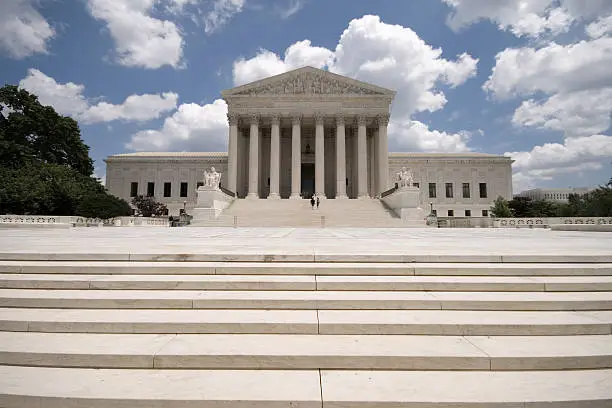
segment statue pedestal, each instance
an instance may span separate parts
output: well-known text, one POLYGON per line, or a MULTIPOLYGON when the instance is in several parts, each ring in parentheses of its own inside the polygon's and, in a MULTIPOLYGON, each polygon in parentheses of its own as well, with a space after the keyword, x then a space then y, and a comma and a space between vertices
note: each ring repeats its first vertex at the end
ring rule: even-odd
POLYGON ((402 222, 405 226, 420 227, 426 227, 426 222, 427 212, 420 207, 420 192, 418 187, 402 187, 391 194, 381 199, 384 203, 394 211, 401 218, 402 222))
POLYGON ((233 202, 235 198, 222 192, 219 188, 204 186, 202 186, 197 189, 197 202, 195 208, 192 210, 194 219, 193 220, 193 224, 200 220, 202 221, 216 219, 222 211, 226 208, 233 202))

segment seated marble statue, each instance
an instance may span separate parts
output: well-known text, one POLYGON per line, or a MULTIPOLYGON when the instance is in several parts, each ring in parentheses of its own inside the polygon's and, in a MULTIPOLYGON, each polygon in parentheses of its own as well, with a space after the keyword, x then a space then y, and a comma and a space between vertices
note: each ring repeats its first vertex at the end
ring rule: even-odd
POLYGON ((215 189, 218 189, 220 184, 221 177, 221 173, 218 173, 215 169, 215 167, 211 167, 210 171, 205 171, 204 174, 204 187, 215 189))
POLYGON ((414 177, 412 172, 409 168, 407 171, 406 167, 402 167, 401 171, 398 174, 397 172, 399 184, 399 188, 407 187, 411 187, 413 184, 413 177, 414 177))

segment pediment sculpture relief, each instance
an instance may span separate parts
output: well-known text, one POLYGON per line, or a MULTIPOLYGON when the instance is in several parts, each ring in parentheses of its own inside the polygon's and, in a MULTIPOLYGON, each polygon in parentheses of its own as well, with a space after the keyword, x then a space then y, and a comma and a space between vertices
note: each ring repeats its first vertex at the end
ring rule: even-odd
POLYGON ((262 95, 271 94, 275 95, 284 94, 309 94, 313 95, 322 94, 340 94, 363 95, 380 95, 382 93, 343 81, 328 77, 323 74, 307 72, 270 83, 262 85, 237 93, 239 95, 262 95))

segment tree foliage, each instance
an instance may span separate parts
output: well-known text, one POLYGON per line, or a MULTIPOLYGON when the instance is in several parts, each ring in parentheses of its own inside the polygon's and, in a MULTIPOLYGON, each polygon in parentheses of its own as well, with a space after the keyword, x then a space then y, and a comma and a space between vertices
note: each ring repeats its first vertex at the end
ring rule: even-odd
POLYGON ((559 203, 551 201, 539 200, 535 200, 525 197, 516 197, 509 201, 504 200, 500 197, 495 201, 495 205, 492 209, 494 216, 502 218, 507 217, 515 217, 519 218, 528 217, 608 217, 612 216, 612 178, 605 186, 601 186, 583 195, 573 194, 569 196, 567 203, 559 203), (503 210, 503 204, 497 201, 501 199, 505 202, 510 211, 509 214, 503 210), (504 215, 498 215, 496 208, 500 209, 499 214, 506 214, 504 215))
POLYGON ((157 202, 153 197, 140 195, 132 198, 132 205, 134 205, 142 216, 146 217, 167 215, 168 210, 165 204, 157 202))
POLYGON ((511 217, 512 213, 508 205, 508 203, 503 197, 499 196, 494 202, 494 204, 491 208, 491 213, 494 217, 503 218, 511 217))
POLYGON ((50 215, 80 215, 92 217, 110 218, 131 213, 128 203, 108 194, 98 180, 93 177, 93 162, 89 155, 89 148, 82 140, 77 122, 70 118, 60 115, 51 107, 41 105, 35 95, 10 84, 0 88, 0 213, 50 215), (79 214, 80 210, 87 214, 79 214))
POLYGON ((19 168, 27 164, 42 163, 51 163, 68 166, 85 176, 92 176, 94 169, 92 160, 89 156, 89 148, 82 140, 77 122, 71 118, 59 115, 52 107, 41 105, 36 96, 11 84, 0 88, 0 164, 5 167, 19 168))

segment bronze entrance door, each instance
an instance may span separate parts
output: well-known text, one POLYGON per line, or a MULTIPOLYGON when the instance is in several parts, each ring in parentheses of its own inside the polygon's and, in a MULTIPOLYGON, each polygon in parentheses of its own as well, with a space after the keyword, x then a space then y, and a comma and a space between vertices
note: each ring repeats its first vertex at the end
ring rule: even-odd
POLYGON ((306 199, 310 199, 315 191, 315 167, 314 163, 302 163, 301 168, 301 178, 302 198, 306 199))

